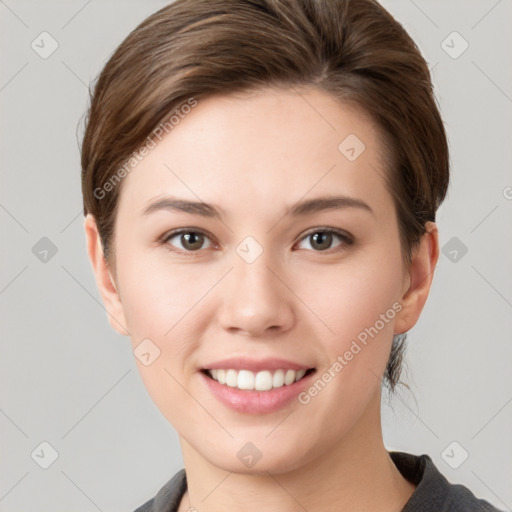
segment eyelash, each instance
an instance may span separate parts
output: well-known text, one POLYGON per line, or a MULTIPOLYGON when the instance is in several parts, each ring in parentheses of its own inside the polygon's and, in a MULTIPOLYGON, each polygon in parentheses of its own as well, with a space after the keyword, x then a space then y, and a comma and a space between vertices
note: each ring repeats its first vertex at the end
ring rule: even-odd
MULTIPOLYGON (((343 243, 325 250, 312 250, 313 252, 330 254, 340 252, 354 244, 354 239, 346 233, 342 231, 330 228, 316 228, 308 232, 298 241, 301 242, 314 234, 319 233, 335 235, 341 239, 343 243)), ((160 244, 166 246, 167 250, 174 253, 191 254, 195 254, 199 253, 204 249, 192 250, 179 250, 169 244, 170 239, 182 234, 198 234, 203 235, 209 239, 213 238, 206 232, 202 230, 190 228, 190 229, 183 228, 166 233, 159 241, 160 244)))

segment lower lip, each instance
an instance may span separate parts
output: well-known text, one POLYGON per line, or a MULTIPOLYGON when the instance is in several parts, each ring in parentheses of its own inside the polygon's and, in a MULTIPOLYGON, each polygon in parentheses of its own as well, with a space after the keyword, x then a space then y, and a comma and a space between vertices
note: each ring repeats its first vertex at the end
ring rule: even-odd
POLYGON ((238 412, 248 414, 265 414, 277 411, 285 406, 295 399, 299 393, 305 389, 309 384, 309 380, 317 372, 312 372, 293 384, 283 386, 267 391, 241 390, 220 383, 201 372, 199 373, 210 390, 219 401, 230 408, 238 412))

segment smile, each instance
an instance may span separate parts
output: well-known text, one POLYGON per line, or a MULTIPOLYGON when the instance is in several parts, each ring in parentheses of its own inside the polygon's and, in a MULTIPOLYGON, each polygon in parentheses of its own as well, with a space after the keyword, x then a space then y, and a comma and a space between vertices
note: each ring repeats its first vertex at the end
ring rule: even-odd
POLYGON ((205 373, 212 379, 223 385, 241 390, 268 391, 290 385, 300 380, 315 369, 312 368, 307 370, 303 369, 297 370, 289 369, 265 370, 254 372, 248 370, 224 369, 215 369, 205 370, 205 373))

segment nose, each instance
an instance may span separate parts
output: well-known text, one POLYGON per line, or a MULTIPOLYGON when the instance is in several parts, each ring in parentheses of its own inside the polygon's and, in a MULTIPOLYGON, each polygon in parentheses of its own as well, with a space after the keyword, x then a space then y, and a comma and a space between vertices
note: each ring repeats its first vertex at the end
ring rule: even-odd
POLYGON ((235 254, 233 261, 233 269, 224 281, 222 292, 223 296, 220 307, 219 320, 222 328, 228 331, 248 336, 260 337, 270 333, 276 334, 290 329, 294 321, 293 295, 284 283, 286 280, 269 260, 265 251, 254 262, 248 263, 235 254))

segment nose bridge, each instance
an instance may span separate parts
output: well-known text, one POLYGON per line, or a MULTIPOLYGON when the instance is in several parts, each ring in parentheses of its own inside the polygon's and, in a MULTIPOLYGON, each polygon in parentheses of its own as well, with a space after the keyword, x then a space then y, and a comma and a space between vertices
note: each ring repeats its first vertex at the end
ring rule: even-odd
POLYGON ((270 255, 270 251, 266 251, 252 261, 248 261, 238 255, 234 259, 233 279, 235 288, 246 288, 254 294, 269 294, 271 298, 276 294, 272 292, 276 284, 273 280, 273 276, 268 267, 272 268, 272 264, 270 255))
POLYGON ((226 284, 226 294, 223 300, 221 319, 224 328, 234 330, 244 331, 251 334, 260 334, 270 328, 287 329, 293 317, 289 295, 286 288, 274 274, 274 267, 279 266, 272 259, 272 251, 264 248, 253 239, 246 239, 240 243, 233 255, 233 269, 226 284))

